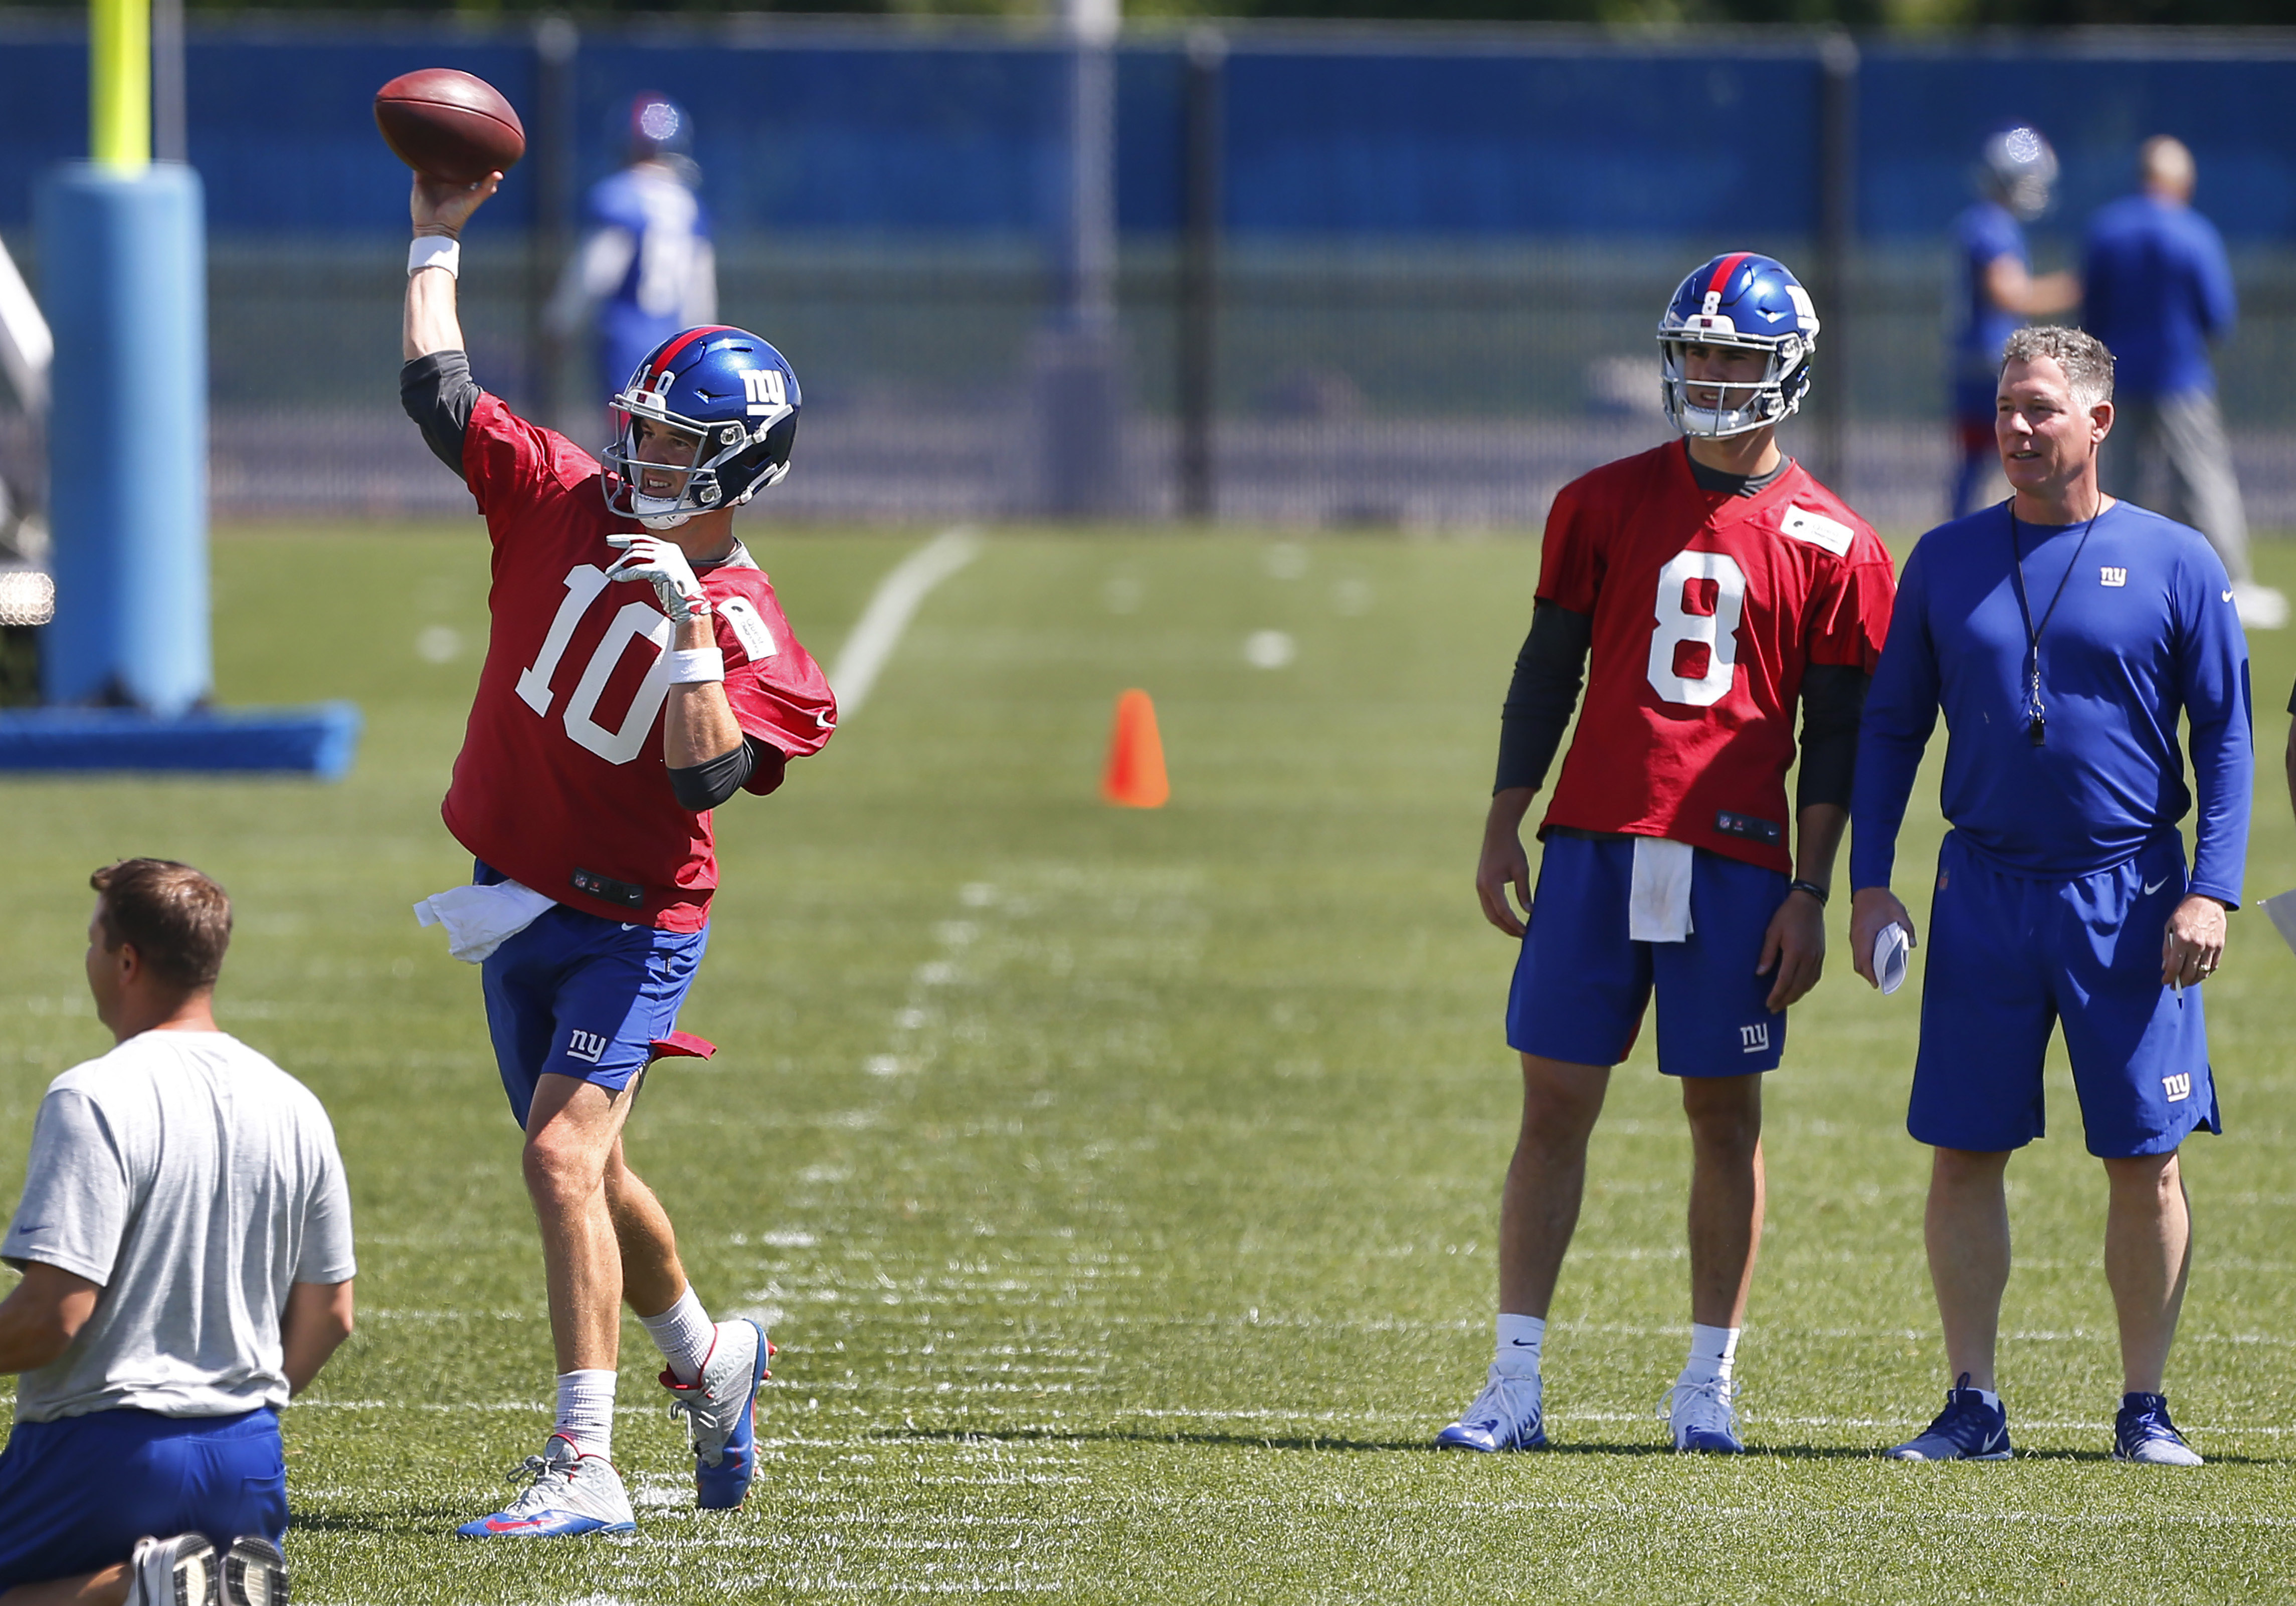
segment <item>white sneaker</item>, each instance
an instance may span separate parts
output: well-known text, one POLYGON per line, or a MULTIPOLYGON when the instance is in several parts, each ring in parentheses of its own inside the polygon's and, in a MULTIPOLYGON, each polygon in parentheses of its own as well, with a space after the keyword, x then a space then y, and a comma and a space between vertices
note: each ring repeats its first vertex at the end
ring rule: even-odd
POLYGON ((1744 1454, 1734 1406, 1734 1381, 1717 1379, 1700 1383, 1677 1381, 1659 1405, 1658 1414, 1669 1420, 1673 1446, 1677 1453, 1744 1454))
POLYGON ((619 1474, 603 1456, 584 1453, 562 1434, 553 1434, 542 1456, 529 1456, 512 1475, 531 1474, 533 1483, 506 1508, 459 1527, 457 1534, 472 1537, 516 1536, 529 1537, 635 1531, 634 1515, 619 1474))
POLYGON ((1543 1449, 1547 1446, 1543 1426, 1543 1384, 1538 1374, 1526 1378, 1505 1375, 1494 1365, 1482 1389, 1458 1419, 1439 1431, 1436 1447, 1465 1449, 1483 1453, 1543 1449))
POLYGON ((754 1404, 760 1383, 770 1375, 766 1364, 775 1349, 755 1321, 740 1319, 716 1323, 714 1342, 694 1385, 683 1384, 666 1368, 659 1380, 670 1393, 669 1413, 685 1417, 696 1462, 697 1507, 707 1510, 729 1510, 742 1505, 755 1474, 754 1404))
POLYGON ((222 1558, 218 1606, 285 1606, 289 1599, 288 1569, 283 1553, 269 1538, 260 1536, 245 1536, 235 1540, 222 1558))
POLYGON ((2284 627, 2289 620, 2290 606, 2286 595, 2278 589, 2250 581, 2234 583, 2232 589, 2237 615, 2244 628, 2270 630, 2284 627))
POLYGON ((215 1606, 217 1597, 217 1555, 209 1541, 198 1534, 186 1534, 167 1538, 144 1537, 137 1541, 131 1558, 129 1606, 215 1606))

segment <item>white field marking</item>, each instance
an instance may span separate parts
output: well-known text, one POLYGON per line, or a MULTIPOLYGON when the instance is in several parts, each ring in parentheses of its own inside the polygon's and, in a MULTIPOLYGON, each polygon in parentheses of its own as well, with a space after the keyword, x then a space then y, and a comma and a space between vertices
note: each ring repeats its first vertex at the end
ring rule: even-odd
POLYGON ((838 702, 840 720, 848 720, 865 704, 875 681, 922 601, 939 584, 970 563, 981 549, 980 537, 968 526, 948 528, 906 557, 884 577, 841 648, 828 677, 838 702))

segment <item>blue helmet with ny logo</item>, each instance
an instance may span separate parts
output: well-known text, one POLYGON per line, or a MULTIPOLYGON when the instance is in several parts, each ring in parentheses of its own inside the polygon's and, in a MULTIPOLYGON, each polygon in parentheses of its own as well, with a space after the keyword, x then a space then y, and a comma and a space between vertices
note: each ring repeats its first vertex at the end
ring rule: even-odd
POLYGON ((768 342, 746 330, 723 325, 692 328, 669 338, 644 357, 610 407, 615 436, 604 455, 604 493, 609 509, 657 530, 676 528, 697 513, 739 506, 788 472, 801 399, 798 381, 786 359, 768 342))
POLYGON ((1716 258, 1693 272, 1677 287, 1660 324, 1665 406, 1669 420, 1682 434, 1714 438, 1734 436, 1775 423, 1795 412, 1808 387, 1811 357, 1820 325, 1810 296, 1793 274, 1775 258, 1750 252, 1733 252, 1716 258), (1764 373, 1759 380, 1690 379, 1686 373, 1685 348, 1694 346, 1765 354, 1764 373))

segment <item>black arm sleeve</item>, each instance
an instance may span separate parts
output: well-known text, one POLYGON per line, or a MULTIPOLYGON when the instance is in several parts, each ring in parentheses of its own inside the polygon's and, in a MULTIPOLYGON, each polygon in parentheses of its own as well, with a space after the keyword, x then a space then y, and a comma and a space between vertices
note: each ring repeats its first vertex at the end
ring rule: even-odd
POLYGON ((1592 636, 1592 619, 1541 598, 1534 603, 1532 625, 1519 655, 1503 712, 1499 758, 1494 791, 1541 785, 1571 719, 1582 683, 1592 636))
POLYGON ((464 438, 480 390, 472 379, 466 352, 445 349, 411 361, 403 365, 400 381, 402 407, 419 426, 427 445, 459 478, 463 475, 464 438))
POLYGON ((1801 691, 1803 723, 1797 794, 1797 812, 1817 804, 1849 807, 1862 710, 1873 677, 1855 666, 1813 665, 1806 668, 1801 691))
POLYGON ((745 736, 740 747, 697 766, 667 770, 675 797, 680 807, 696 814, 719 807, 762 771, 770 774, 771 784, 757 789, 767 792, 778 786, 787 758, 779 749, 756 736, 745 736))

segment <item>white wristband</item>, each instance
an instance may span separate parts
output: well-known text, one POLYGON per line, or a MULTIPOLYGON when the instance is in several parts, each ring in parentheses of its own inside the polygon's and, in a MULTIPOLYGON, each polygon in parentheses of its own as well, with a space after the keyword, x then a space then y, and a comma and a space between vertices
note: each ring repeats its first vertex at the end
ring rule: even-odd
POLYGON ((459 239, 439 235, 416 236, 410 244, 407 270, 410 276, 423 268, 434 266, 441 268, 452 277, 458 277, 460 247, 459 239))
POLYGON ((670 668, 668 679, 670 684, 722 682, 725 677, 723 652, 718 647, 690 650, 673 650, 667 654, 670 668))

